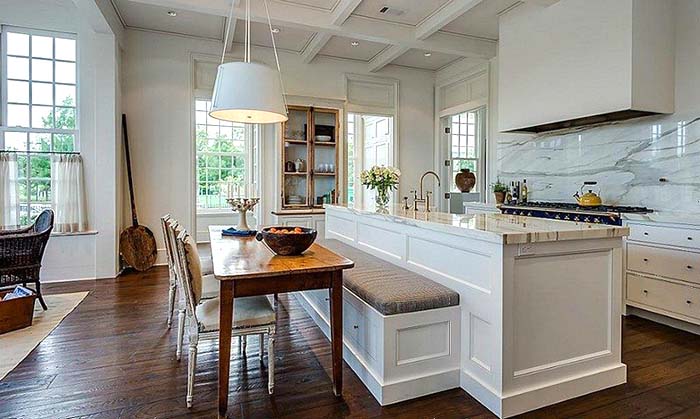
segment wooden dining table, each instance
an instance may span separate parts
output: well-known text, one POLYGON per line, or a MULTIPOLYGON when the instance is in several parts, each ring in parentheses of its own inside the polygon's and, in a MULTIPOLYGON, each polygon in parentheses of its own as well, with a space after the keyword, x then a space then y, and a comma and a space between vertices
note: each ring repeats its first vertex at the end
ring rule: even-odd
POLYGON ((342 270, 354 267, 354 262, 315 243, 300 256, 277 256, 266 245, 252 237, 239 237, 221 236, 222 226, 210 226, 209 228, 214 274, 220 285, 220 312, 218 378, 218 414, 220 418, 226 417, 228 404, 231 340, 231 331, 233 323, 234 298, 250 296, 275 294, 317 289, 329 289, 332 357, 332 376, 333 390, 336 396, 342 396, 342 270))

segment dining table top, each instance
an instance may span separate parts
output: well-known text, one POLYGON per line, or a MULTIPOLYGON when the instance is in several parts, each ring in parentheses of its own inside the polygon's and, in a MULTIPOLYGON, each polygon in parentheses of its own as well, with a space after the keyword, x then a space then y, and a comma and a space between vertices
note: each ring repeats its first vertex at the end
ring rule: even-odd
POLYGON ((315 243, 300 256, 280 256, 275 254, 263 243, 259 241, 253 236, 246 237, 222 236, 221 231, 227 227, 219 226, 209 226, 209 231, 214 273, 215 277, 221 281, 256 278, 273 277, 288 274, 296 274, 326 272, 352 268, 354 266, 354 262, 329 250, 321 245, 315 243))

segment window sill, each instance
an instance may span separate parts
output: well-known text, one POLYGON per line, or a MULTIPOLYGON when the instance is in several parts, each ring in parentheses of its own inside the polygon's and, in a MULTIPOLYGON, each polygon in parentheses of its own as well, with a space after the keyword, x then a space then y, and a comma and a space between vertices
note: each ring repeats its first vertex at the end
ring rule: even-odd
POLYGON ((89 230, 88 231, 76 232, 53 232, 51 233, 51 237, 63 237, 76 236, 93 235, 97 235, 99 231, 89 230))

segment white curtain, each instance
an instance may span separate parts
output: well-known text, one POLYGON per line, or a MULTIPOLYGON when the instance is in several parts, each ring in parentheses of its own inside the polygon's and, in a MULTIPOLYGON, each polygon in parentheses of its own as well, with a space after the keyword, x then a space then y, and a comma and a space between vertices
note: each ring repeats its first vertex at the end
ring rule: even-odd
POLYGON ((75 232, 86 231, 88 227, 84 182, 83 177, 82 156, 75 154, 57 154, 52 157, 51 172, 51 183, 53 207, 55 213, 54 232, 75 232))
POLYGON ((17 228, 18 224, 18 170, 16 153, 0 152, 0 227, 7 229, 17 228))

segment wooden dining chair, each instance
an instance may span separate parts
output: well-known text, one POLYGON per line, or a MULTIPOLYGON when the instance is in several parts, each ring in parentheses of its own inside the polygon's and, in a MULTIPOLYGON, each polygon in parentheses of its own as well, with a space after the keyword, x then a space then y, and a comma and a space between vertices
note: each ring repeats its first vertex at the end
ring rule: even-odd
MULTIPOLYGON (((177 256, 176 245, 176 237, 183 229, 174 218, 170 218, 166 223, 166 242, 168 242, 172 253, 172 259, 175 283, 175 293, 169 295, 174 304, 175 294, 179 294, 178 309, 178 323, 176 353, 176 359, 180 361, 182 352, 186 315, 185 308, 186 304, 185 297, 180 290, 180 285, 182 282, 179 277, 181 270, 177 256)), ((201 299, 204 300, 215 298, 219 296, 219 283, 212 273, 207 273, 200 268, 200 275, 202 279, 202 288, 201 299)), ((172 308, 169 301, 169 317, 172 317, 172 308)), ((201 267, 201 259, 199 265, 201 267)))
MULTIPOLYGON (((180 288, 185 298, 185 312, 188 319, 189 356, 188 363, 187 407, 192 407, 194 383, 196 367, 197 348, 200 339, 217 339, 219 332, 219 297, 206 300, 202 299, 203 284, 199 268, 199 258, 196 243, 188 233, 183 229, 175 239, 175 248, 177 261, 176 265, 179 269, 180 288)), ((239 336, 245 343, 245 337, 254 334, 260 336, 260 345, 259 356, 262 363, 264 355, 264 334, 268 334, 268 391, 272 395, 274 387, 274 345, 276 325, 276 314, 274 308, 266 296, 234 298, 234 321, 232 331, 232 336, 239 336)))

